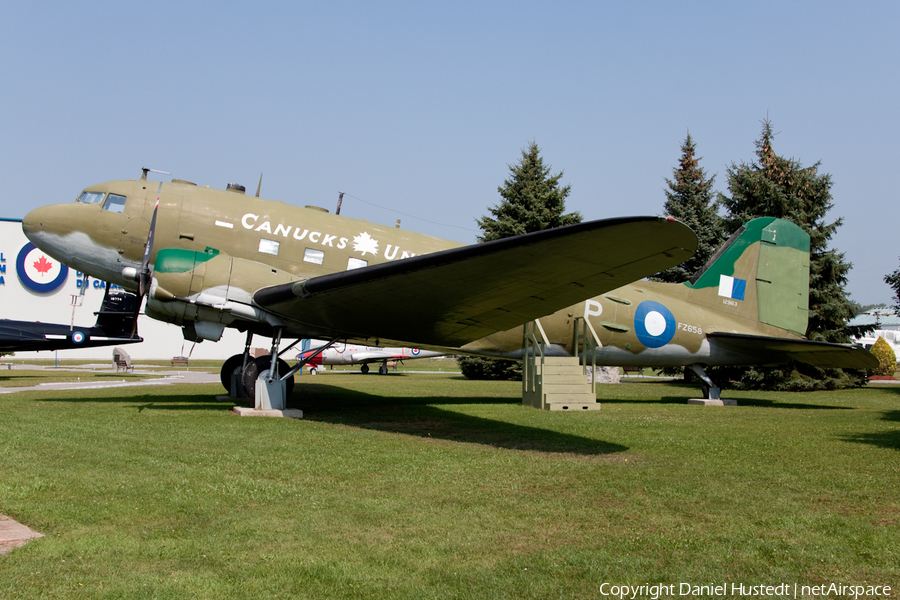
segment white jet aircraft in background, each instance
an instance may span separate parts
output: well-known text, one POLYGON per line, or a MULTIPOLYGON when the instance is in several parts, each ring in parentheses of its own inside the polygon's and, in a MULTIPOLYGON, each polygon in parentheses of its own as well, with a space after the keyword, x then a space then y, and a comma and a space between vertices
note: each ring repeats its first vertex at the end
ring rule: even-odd
POLYGON ((412 348, 391 348, 375 346, 367 346, 344 343, 337 343, 316 354, 318 348, 326 346, 327 342, 319 340, 304 340, 303 347, 312 349, 304 349, 297 357, 298 362, 308 357, 312 357, 307 364, 310 370, 310 374, 316 375, 319 368, 324 365, 344 365, 361 364, 361 371, 364 375, 370 371, 369 363, 382 362, 378 369, 379 374, 386 375, 388 371, 388 362, 442 356, 446 353, 412 348))

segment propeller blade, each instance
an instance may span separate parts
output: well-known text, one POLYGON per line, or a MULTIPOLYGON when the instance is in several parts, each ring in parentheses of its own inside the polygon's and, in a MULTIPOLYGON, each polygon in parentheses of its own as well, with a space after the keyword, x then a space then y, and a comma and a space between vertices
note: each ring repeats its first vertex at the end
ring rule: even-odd
POLYGON ((132 331, 132 339, 136 333, 137 327, 137 321, 144 298, 148 294, 152 280, 152 273, 149 267, 149 264, 153 246, 159 201, 161 195, 162 181, 160 181, 157 192, 157 196, 153 211, 140 269, 137 274, 138 286, 138 296, 135 307, 133 330, 132 331))
POLYGON ((142 262, 142 270, 148 268, 153 245, 159 201, 161 193, 162 181, 159 184, 157 195, 151 219, 147 242, 146 241, 142 262))

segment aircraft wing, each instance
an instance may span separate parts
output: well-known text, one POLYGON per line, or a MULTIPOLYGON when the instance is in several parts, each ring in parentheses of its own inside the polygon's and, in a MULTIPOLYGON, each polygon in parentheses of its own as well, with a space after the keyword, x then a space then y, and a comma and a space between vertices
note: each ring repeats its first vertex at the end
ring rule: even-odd
POLYGON ((696 235, 684 224, 660 217, 632 217, 587 222, 423 255, 258 290, 253 297, 256 303, 296 324, 310 336, 392 340, 419 345, 459 346, 498 331, 505 330, 648 276, 692 257, 697 245, 696 235))
POLYGON ((824 368, 874 369, 878 367, 878 359, 863 347, 856 345, 831 343, 826 342, 718 332, 707 333, 710 345, 719 347, 735 354, 745 355, 748 359, 747 364, 774 365, 783 364, 793 360, 824 368))

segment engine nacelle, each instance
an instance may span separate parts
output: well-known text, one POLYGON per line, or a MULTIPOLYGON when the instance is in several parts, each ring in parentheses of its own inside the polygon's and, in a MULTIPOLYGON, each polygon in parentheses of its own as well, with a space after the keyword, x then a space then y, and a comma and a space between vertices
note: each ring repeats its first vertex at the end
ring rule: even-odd
POLYGON ((278 317, 252 304, 252 295, 258 288, 299 281, 297 276, 258 262, 232 257, 214 250, 203 252, 180 249, 163 249, 158 252, 154 266, 153 277, 147 300, 146 313, 153 318, 185 327, 185 335, 190 339, 219 339, 224 328, 239 320, 278 326, 282 324, 278 317))

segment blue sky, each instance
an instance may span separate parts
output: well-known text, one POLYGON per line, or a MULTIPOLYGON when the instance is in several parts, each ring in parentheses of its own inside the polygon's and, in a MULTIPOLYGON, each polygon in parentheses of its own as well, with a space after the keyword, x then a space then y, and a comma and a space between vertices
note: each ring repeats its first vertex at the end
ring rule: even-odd
POLYGON ((775 152, 832 174, 834 203, 830 218, 845 220, 832 242, 853 264, 848 291, 860 303, 892 302, 892 293, 881 278, 898 267, 896 173, 900 164, 897 115, 900 5, 888 2, 560 2, 155 2, 23 2, 4 5, 0 43, 0 217, 19 218, 37 205, 71 201, 83 187, 105 180, 139 178, 142 166, 168 171, 175 177, 218 188, 240 181, 252 192, 263 173, 262 196, 300 205, 315 204, 334 210, 339 190, 346 192, 342 214, 406 228, 469 243, 478 233, 475 220, 500 200, 497 190, 529 141, 537 141, 546 162, 573 188, 567 206, 589 219, 662 213, 666 177, 671 177, 688 129, 696 142, 701 164, 725 192, 727 166, 752 161, 762 122, 768 115, 775 129, 775 152))

